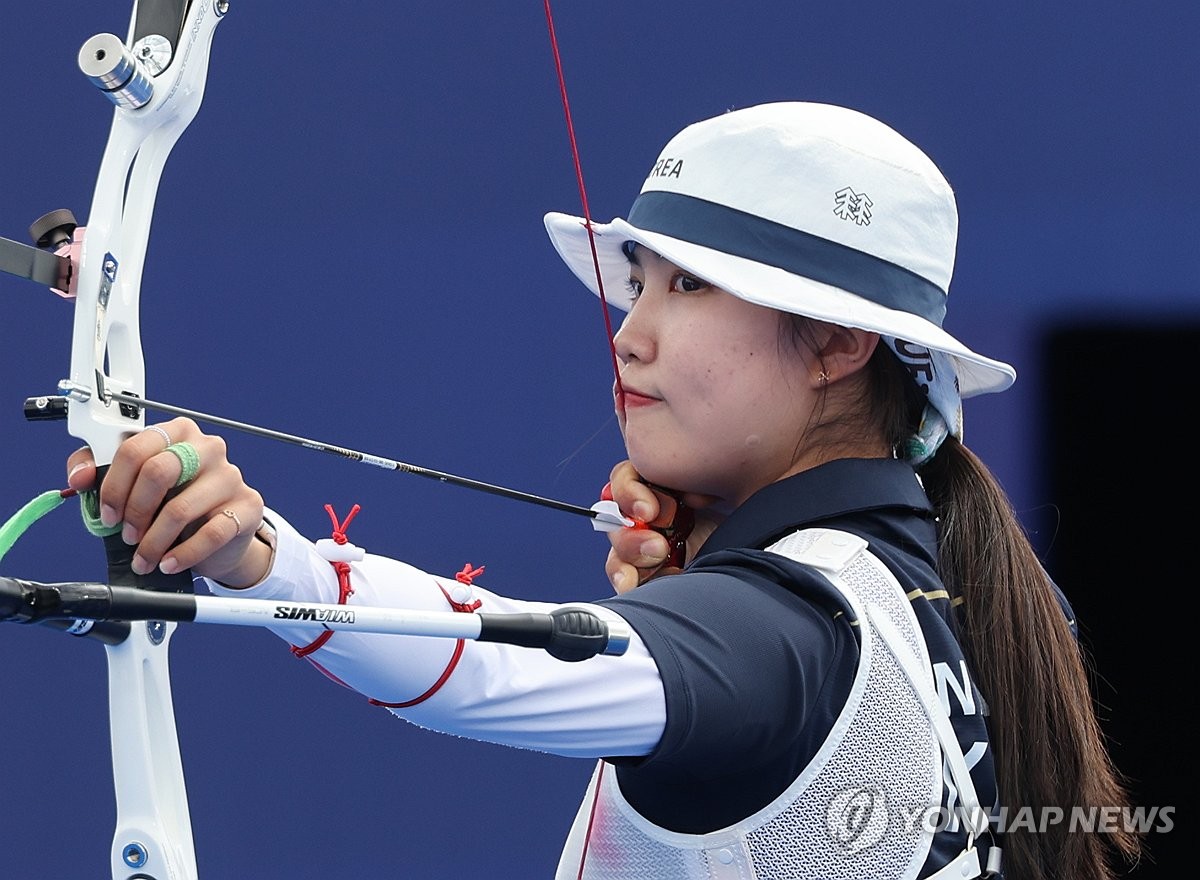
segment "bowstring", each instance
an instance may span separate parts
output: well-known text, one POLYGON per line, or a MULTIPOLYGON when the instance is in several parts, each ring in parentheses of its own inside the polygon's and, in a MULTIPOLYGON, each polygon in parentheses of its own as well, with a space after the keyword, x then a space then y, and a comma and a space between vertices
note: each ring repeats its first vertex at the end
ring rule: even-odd
POLYGON ((579 150, 575 133, 561 57, 556 34, 550 0, 544 0, 544 8, 549 36, 564 113, 566 127, 574 166, 597 285, 613 373, 618 407, 624 412, 625 398, 616 351, 608 301, 605 292, 586 189, 579 150))

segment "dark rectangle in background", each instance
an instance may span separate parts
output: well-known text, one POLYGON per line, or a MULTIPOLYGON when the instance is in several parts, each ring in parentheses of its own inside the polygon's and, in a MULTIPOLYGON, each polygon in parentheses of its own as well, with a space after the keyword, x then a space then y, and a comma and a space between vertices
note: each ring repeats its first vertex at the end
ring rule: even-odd
POLYGON ((1190 820, 1181 822, 1178 808, 1190 804, 1182 780, 1194 778, 1196 657, 1183 649, 1200 641, 1193 612, 1200 583, 1195 564, 1197 472, 1200 468, 1195 425, 1200 324, 1147 326, 1112 324, 1061 327, 1046 336, 1045 358, 1043 484, 1059 515, 1058 529, 1046 552, 1047 566, 1074 606, 1083 642, 1094 665, 1093 688, 1117 766, 1129 777, 1135 806, 1176 807, 1172 832, 1150 834, 1146 841, 1150 859, 1131 872, 1131 877, 1184 876, 1184 845, 1190 820))

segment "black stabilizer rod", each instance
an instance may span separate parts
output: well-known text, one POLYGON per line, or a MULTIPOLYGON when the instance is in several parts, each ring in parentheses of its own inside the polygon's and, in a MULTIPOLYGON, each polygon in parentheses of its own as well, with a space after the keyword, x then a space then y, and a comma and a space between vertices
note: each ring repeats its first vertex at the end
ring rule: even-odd
MULTIPOLYGON (((78 626, 72 615, 56 613, 63 608, 63 596, 72 597, 80 593, 91 596, 108 588, 97 584, 45 584, 0 576, 0 622, 37 623, 78 636, 87 636, 108 645, 121 644, 128 636, 131 629, 130 624, 124 620, 96 621, 86 626, 78 626)), ((69 598, 67 605, 72 604, 74 598, 69 598)), ((88 605, 95 601, 89 599, 88 605)))
POLYGON ((127 639, 131 631, 131 624, 126 621, 84 621, 56 618, 40 621, 41 625, 51 629, 65 632, 77 638, 89 638, 111 646, 119 645, 127 639))
POLYGON ((31 623, 48 623, 58 629, 69 628, 71 619, 97 621, 86 634, 109 644, 119 644, 129 633, 129 620, 153 619, 158 620, 191 621, 195 616, 195 597, 188 594, 160 593, 129 588, 115 589, 103 584, 75 582, 47 584, 0 576, 0 622, 31 623))

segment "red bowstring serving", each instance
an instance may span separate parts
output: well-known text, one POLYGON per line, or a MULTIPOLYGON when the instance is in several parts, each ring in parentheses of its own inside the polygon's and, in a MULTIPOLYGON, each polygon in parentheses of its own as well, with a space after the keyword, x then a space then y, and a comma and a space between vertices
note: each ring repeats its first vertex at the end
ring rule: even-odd
POLYGON ((605 326, 614 378, 618 406, 623 413, 625 404, 608 303, 605 293, 586 190, 579 151, 575 134, 566 85, 553 19, 550 0, 544 0, 544 7, 563 108, 565 120, 589 242, 605 326))

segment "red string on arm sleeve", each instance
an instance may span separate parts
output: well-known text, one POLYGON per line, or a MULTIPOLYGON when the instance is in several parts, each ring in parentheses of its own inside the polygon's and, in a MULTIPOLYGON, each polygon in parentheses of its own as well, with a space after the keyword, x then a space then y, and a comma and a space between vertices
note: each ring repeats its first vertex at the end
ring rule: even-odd
MULTIPOLYGON (((414 699, 402 702, 385 702, 368 697, 371 704, 389 708, 404 708, 416 705, 426 700, 439 690, 449 678, 458 664, 464 650, 465 640, 458 639, 448 664, 432 686, 414 699)), ((295 656, 304 658, 331 680, 346 687, 351 687, 315 660, 311 655, 325 645, 334 634, 334 630, 326 630, 310 643, 303 646, 292 645, 290 650, 295 656)), ((339 521, 331 505, 326 504, 325 509, 332 523, 332 540, 339 545, 348 544, 346 530, 361 508, 356 503, 343 521, 339 521)), ((353 592, 350 579, 352 569, 349 562, 338 560, 330 562, 337 574, 339 589, 338 604, 345 604, 353 592)), ((450 594, 438 581, 434 582, 454 612, 471 613, 483 605, 480 599, 471 600, 469 593, 461 601, 450 594)), ((469 562, 454 576, 458 582, 468 588, 473 584, 474 579, 484 572, 484 566, 474 567, 469 562)))
MULTIPOLYGON (((347 543, 346 530, 361 508, 358 504, 354 504, 344 521, 339 521, 331 505, 326 504, 325 509, 332 523, 332 539, 341 546, 347 543)), ((344 605, 353 591, 350 582, 351 565, 344 561, 334 561, 330 563, 337 574, 339 589, 337 604, 344 605)), ((291 646, 291 651, 295 656, 303 658, 320 649, 334 634, 334 630, 326 630, 306 646, 291 646)), ((328 671, 321 670, 332 678, 328 671)))
MULTIPOLYGON (((405 708, 414 706, 428 699, 442 687, 456 668, 464 651, 465 640, 457 639, 453 654, 443 672, 428 690, 411 700, 400 702, 384 702, 372 698, 368 700, 371 704, 387 708, 405 708)), ((438 583, 437 585, 454 611, 462 613, 472 613, 482 605, 482 601, 477 599, 467 602, 458 602, 438 583)), ((458 582, 468 587, 472 585, 474 578, 483 573, 485 567, 474 568, 468 562, 455 577, 458 582)))

